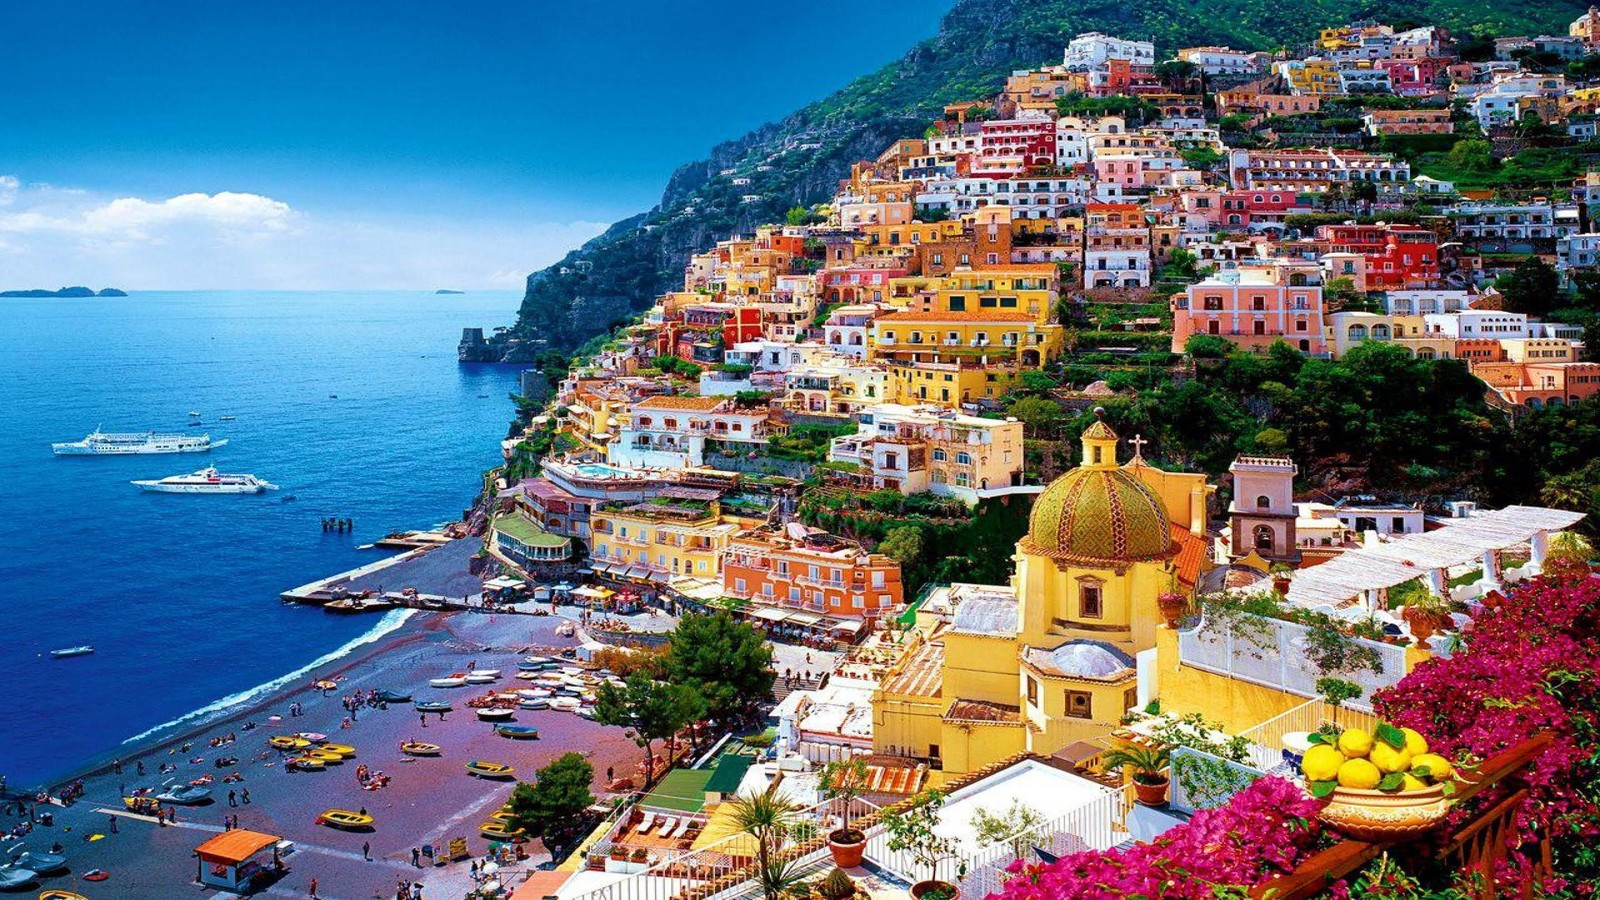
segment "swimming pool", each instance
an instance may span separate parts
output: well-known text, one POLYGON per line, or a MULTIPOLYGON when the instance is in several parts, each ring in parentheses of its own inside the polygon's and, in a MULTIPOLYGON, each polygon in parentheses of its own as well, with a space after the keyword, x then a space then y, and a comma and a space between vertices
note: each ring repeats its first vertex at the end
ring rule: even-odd
POLYGON ((591 463, 584 463, 573 466, 574 470, 581 476, 594 479, 603 478, 624 478, 632 476, 632 472, 605 464, 591 463))

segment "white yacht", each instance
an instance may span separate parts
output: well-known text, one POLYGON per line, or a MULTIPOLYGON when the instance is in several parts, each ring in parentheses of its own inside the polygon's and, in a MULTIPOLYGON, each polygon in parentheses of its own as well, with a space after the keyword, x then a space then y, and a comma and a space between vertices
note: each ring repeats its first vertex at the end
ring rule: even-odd
POLYGON ((171 476, 160 480, 138 480, 130 482, 145 491, 176 493, 259 493, 269 490, 276 490, 277 486, 260 479, 251 474, 221 474, 214 468, 206 468, 191 474, 171 476))
POLYGON ((208 433, 193 435, 177 433, 160 434, 153 431, 140 433, 105 433, 97 429, 80 441, 53 443, 52 448, 55 455, 111 455, 204 452, 229 443, 226 439, 213 441, 208 433))

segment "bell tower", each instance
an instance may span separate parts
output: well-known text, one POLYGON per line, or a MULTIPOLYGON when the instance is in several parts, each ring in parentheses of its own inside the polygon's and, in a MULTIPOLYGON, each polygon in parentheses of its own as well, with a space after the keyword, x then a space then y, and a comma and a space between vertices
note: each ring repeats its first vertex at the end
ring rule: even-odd
POLYGON ((1255 552, 1268 561, 1298 564, 1300 556, 1295 528, 1296 512, 1293 501, 1293 482, 1298 470, 1293 461, 1287 458, 1240 455, 1228 469, 1233 476, 1233 497, 1229 509, 1231 532, 1231 555, 1236 558, 1255 552))

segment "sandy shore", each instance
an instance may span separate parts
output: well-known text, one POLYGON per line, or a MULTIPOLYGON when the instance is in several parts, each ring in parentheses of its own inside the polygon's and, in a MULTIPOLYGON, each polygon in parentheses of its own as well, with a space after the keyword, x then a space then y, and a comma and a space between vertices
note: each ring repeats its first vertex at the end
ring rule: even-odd
MULTIPOLYGON (((320 896, 336 900, 393 897, 397 878, 424 882, 428 898, 460 897, 466 883, 466 862, 424 871, 411 866, 411 848, 464 836, 474 856, 487 849, 476 825, 507 798, 512 783, 478 780, 462 769, 467 760, 486 759, 514 765, 524 776, 570 749, 585 753, 596 770, 596 795, 609 765, 619 774, 634 772, 640 752, 619 728, 604 727, 567 712, 519 710, 516 722, 540 728, 539 741, 515 741, 497 736, 464 705, 489 688, 430 689, 427 680, 465 669, 467 663, 502 669, 501 690, 521 686, 511 675, 524 651, 572 646, 577 641, 554 634, 561 618, 472 613, 418 613, 393 633, 317 670, 282 691, 184 733, 138 749, 125 748, 121 775, 105 770, 85 779, 85 797, 68 808, 53 808, 55 825, 35 828, 25 844, 44 851, 58 841, 71 861, 71 873, 40 880, 41 887, 67 887, 93 898, 163 898, 206 893, 197 883, 193 847, 221 830, 224 817, 237 814, 240 827, 280 835, 297 843, 289 875, 264 895, 304 898, 311 878, 318 879, 320 896), (127 791, 185 783, 206 774, 215 776, 213 803, 178 809, 178 826, 163 828, 122 814, 121 798, 127 791), (358 749, 357 759, 314 773, 286 772, 267 738, 299 731, 319 732, 358 749), (341 729, 342 697, 356 690, 387 689, 452 701, 457 708, 442 722, 430 715, 425 729, 409 703, 362 710, 348 729, 341 729), (338 832, 312 822, 324 808, 365 808, 377 819, 369 834, 338 832), (393 776, 388 788, 362 791, 354 774, 357 763, 393 776), (397 745, 411 738, 442 746, 440 758, 416 759, 400 755, 397 745), (79 875, 95 867, 111 872, 110 880, 97 884, 80 881, 79 875), (326 696, 309 685, 317 679, 336 679, 340 689, 326 696), (251 803, 229 807, 228 789, 249 791, 251 803), (238 739, 214 750, 208 740, 232 732, 238 739), (216 757, 239 757, 235 767, 215 768, 216 757), (242 783, 222 784, 222 774, 243 772, 242 783), (162 762, 178 764, 177 773, 157 774, 162 762), (305 715, 290 719, 289 705, 300 702, 305 715), (110 813, 117 813, 118 832, 110 833, 110 813), (371 862, 363 859, 362 843, 370 843, 371 862), (252 731, 239 730, 251 719, 259 725, 252 731), (148 775, 134 774, 142 760, 148 775)), ((19 820, 0 820, 8 829, 19 820)))

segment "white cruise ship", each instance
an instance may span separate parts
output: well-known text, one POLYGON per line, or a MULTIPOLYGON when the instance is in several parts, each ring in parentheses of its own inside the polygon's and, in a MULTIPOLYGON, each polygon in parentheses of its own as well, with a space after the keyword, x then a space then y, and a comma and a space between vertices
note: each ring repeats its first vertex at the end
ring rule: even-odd
POLYGON ((229 443, 226 439, 213 441, 208 433, 196 435, 172 433, 160 434, 155 432, 133 433, 103 433, 98 428, 80 441, 53 443, 52 448, 55 455, 112 455, 204 452, 229 443))
POLYGON ((175 493, 259 493, 269 490, 276 490, 277 486, 249 474, 221 474, 214 468, 206 468, 191 474, 171 476, 160 480, 138 480, 130 482, 144 491, 175 493))

